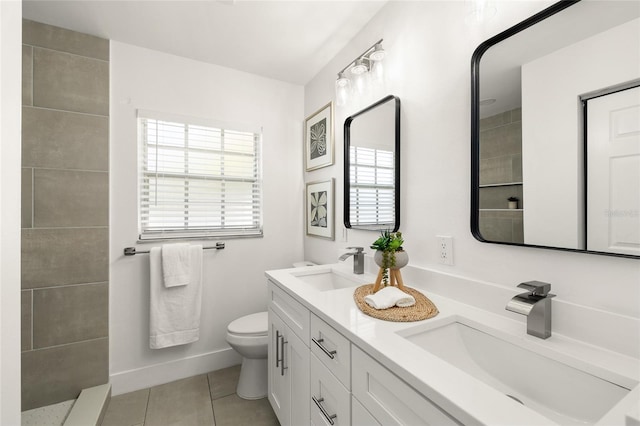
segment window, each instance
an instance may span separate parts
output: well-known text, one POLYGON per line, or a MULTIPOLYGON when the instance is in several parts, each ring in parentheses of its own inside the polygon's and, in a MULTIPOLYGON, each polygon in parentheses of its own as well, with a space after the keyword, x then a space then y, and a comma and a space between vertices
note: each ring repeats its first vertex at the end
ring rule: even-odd
POLYGON ((153 239, 201 237, 262 236, 260 152, 261 134, 206 125, 194 124, 198 120, 178 119, 162 120, 139 112, 138 123, 141 152, 140 171, 139 216, 140 240, 153 239))
POLYGON ((395 219, 394 155, 392 151, 361 147, 350 146, 350 197, 352 201, 349 218, 351 225, 384 225, 393 228, 395 219))

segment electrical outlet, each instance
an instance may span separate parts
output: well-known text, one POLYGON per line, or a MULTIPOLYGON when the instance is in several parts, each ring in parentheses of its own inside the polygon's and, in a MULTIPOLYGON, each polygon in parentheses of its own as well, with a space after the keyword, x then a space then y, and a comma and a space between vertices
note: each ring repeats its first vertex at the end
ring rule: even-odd
POLYGON ((437 236, 438 245, 439 261, 440 263, 448 265, 453 265, 453 238, 449 236, 437 236))

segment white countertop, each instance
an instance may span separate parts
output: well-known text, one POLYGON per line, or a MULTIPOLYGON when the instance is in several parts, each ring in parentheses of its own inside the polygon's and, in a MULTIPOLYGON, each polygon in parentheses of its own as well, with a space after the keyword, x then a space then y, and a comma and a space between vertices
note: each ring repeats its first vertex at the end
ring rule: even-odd
MULTIPOLYGON (((640 363, 638 359, 554 333, 549 339, 544 340, 527 335, 523 322, 437 294, 420 283, 405 280, 405 285, 421 291, 439 308, 437 317, 423 321, 402 323, 379 320, 366 315, 358 309, 353 299, 354 287, 321 292, 310 287, 291 274, 314 268, 342 268, 349 273, 350 263, 268 271, 265 275, 274 283, 410 385, 464 424, 511 425, 550 425, 556 423, 507 397, 488 385, 425 350, 398 334, 415 327, 429 328, 464 317, 465 321, 480 330, 489 329, 495 336, 614 383, 620 384, 633 390, 597 424, 606 425, 625 425, 625 417, 636 409, 640 399, 640 363)), ((372 283, 376 277, 372 275, 357 276, 363 283, 372 283)), ((500 302, 505 305, 508 299, 500 302)))

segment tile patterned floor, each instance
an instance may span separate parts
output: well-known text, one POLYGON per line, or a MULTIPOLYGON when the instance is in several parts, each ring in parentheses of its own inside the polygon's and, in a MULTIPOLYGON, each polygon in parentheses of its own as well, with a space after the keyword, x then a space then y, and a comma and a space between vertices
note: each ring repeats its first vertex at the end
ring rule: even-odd
POLYGON ((240 370, 240 365, 125 394, 112 397, 101 426, 241 426, 245 425, 258 426, 279 426, 278 421, 269 403, 267 398, 252 401, 239 398, 235 392, 240 370))

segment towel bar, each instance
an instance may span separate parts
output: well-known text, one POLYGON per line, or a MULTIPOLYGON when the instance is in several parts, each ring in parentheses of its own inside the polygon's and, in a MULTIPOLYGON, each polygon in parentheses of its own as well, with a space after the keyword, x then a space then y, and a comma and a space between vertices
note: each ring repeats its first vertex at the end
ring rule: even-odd
MULTIPOLYGON (((147 254, 151 252, 149 251, 137 251, 135 247, 127 247, 125 248, 124 249, 124 255, 127 256, 132 256, 138 254, 147 254)), ((211 249, 215 249, 217 250, 226 248, 225 247, 225 243, 223 242, 217 242, 215 246, 209 247, 203 247, 203 250, 211 249)))

